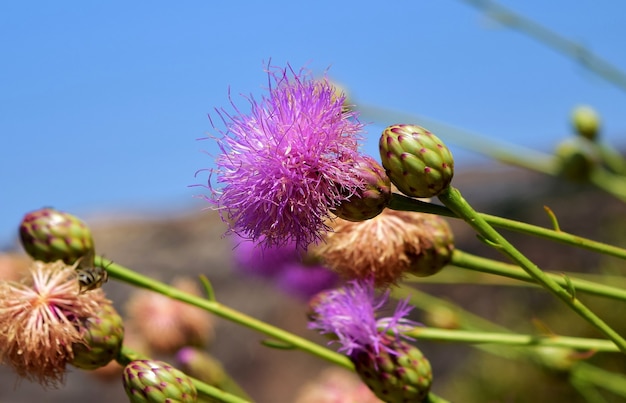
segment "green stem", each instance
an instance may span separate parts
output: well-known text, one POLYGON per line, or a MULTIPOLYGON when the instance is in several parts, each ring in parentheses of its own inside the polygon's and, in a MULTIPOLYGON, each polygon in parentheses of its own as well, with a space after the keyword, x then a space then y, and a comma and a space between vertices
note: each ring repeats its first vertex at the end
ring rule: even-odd
POLYGON ((416 288, 398 287, 393 287, 390 295, 395 299, 400 300, 404 300, 408 298, 410 305, 416 307, 425 311, 442 306, 451 310, 458 319, 458 326, 466 330, 476 330, 498 332, 510 332, 505 327, 497 325, 490 321, 463 309, 456 304, 433 296, 427 293, 423 292, 416 288))
POLYGON ((561 36, 547 28, 500 5, 490 0, 463 0, 466 2, 480 9, 486 14, 495 20, 512 29, 517 30, 567 56, 578 62, 580 65, 620 88, 626 91, 626 74, 616 67, 598 56, 582 45, 578 43, 561 36))
POLYGON ((416 327, 404 334, 417 339, 439 341, 479 344, 484 343, 503 345, 529 347, 549 346, 554 347, 569 348, 588 351, 591 350, 599 352, 618 352, 620 351, 615 344, 608 340, 551 335, 529 335, 510 333, 502 333, 444 329, 423 327, 416 327))
MULTIPOLYGON (((531 235, 559 242, 565 244, 616 257, 626 260, 626 249, 621 248, 574 235, 565 232, 553 230, 517 221, 482 213, 475 213, 484 221, 493 226, 517 232, 531 235)), ((400 194, 394 193, 388 207, 395 210, 422 212, 456 218, 462 218, 447 207, 425 202, 405 196, 400 194)))
POLYGON ((540 152, 533 149, 500 141, 461 129, 434 119, 409 113, 404 113, 389 109, 376 106, 359 104, 359 111, 361 115, 375 121, 386 122, 390 121, 399 122, 414 122, 421 125, 438 134, 442 138, 461 147, 490 157, 505 164, 516 166, 554 176, 558 174, 558 165, 553 155, 540 152))
MULTIPOLYGON (((100 256, 95 256, 95 264, 106 269, 110 277, 139 287, 153 291, 200 308, 233 322, 265 334, 301 350, 317 356, 332 363, 343 367, 354 372, 354 366, 348 357, 330 350, 326 348, 276 327, 270 325, 225 306, 215 301, 211 301, 189 294, 114 263, 100 256)), ((428 401, 434 403, 448 403, 446 400, 430 392, 428 401)), ((202 393, 213 393, 214 388, 201 382, 202 393)), ((242 403, 246 400, 237 400, 232 403, 242 403)), ((223 400, 229 403, 230 400, 223 400)), ((222 393, 226 393, 218 389, 222 393)))
POLYGON ((539 284, 547 289, 569 306, 573 310, 603 333, 618 346, 622 352, 626 354, 626 340, 621 336, 573 295, 562 287, 520 252, 501 235, 480 215, 466 201, 458 190, 453 187, 449 187, 437 196, 441 202, 465 220, 488 243, 509 257, 521 267, 539 284))
MULTIPOLYGON (((192 377, 189 377, 197 390, 200 394, 216 399, 220 402, 229 403, 249 403, 250 401, 212 386, 192 377)), ((121 365, 124 366, 128 365, 131 361, 139 359, 147 359, 147 357, 142 356, 124 345, 117 358, 117 362, 121 365)))
MULTIPOLYGON (((492 274, 526 282, 537 283, 536 279, 523 270, 518 266, 497 261, 473 255, 459 250, 455 250, 450 263, 461 268, 479 272, 492 274)), ((609 298, 626 301, 626 289, 600 284, 590 281, 568 277, 569 281, 563 276, 549 273, 544 273, 558 284, 566 287, 570 284, 578 291, 609 298)))
POLYGON ((593 184, 622 201, 626 202, 626 179, 622 176, 614 174, 602 168, 597 168, 593 170, 589 179, 593 184))
POLYGON ((320 357, 332 363, 351 370, 354 369, 352 362, 345 356, 305 339, 273 326, 223 305, 215 301, 211 301, 187 293, 121 266, 101 257, 97 256, 95 260, 95 264, 106 269, 110 277, 139 287, 153 291, 200 308, 233 322, 257 331, 284 342, 294 347, 320 357))
POLYGON ((572 377, 577 378, 596 385, 614 393, 622 397, 626 397, 626 377, 625 375, 612 372, 602 369, 584 362, 578 362, 572 375, 572 377))

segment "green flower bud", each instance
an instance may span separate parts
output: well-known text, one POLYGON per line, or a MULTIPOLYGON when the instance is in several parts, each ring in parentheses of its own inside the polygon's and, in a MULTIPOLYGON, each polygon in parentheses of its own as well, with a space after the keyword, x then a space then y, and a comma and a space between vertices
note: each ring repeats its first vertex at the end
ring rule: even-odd
POLYGON ((597 148, 593 142, 583 137, 573 137, 565 140, 558 145, 555 153, 559 164, 559 171, 560 175, 567 179, 580 182, 588 180, 591 173, 600 164, 600 157, 597 148))
POLYGON ((50 208, 43 208, 25 215, 20 225, 19 232, 21 243, 28 254, 35 259, 46 262, 51 262, 62 259, 66 264, 72 264, 79 258, 93 250, 94 244, 90 230, 85 223, 73 215, 50 208))
POLYGON ((122 345, 124 334, 123 320, 111 304, 104 304, 101 308, 97 316, 87 319, 84 324, 86 332, 83 339, 84 343, 75 343, 72 348, 74 354, 74 358, 71 363, 76 367, 83 369, 91 370, 105 366, 118 355, 122 345))
POLYGON ((404 194, 414 197, 430 197, 435 196, 448 187, 452 179, 454 163, 452 155, 448 148, 433 134, 420 126, 401 124, 390 126, 384 130, 379 142, 379 146, 382 163, 391 181, 404 194))
POLYGON ((365 156, 360 161, 355 164, 354 171, 356 176, 363 180, 364 184, 364 188, 351 196, 349 200, 343 202, 333 211, 337 216, 348 221, 362 221, 373 218, 382 212, 388 204, 391 198, 391 183, 383 168, 371 157, 365 156))
POLYGON ((598 138, 600 127, 600 118, 594 109, 588 106, 583 105, 575 108, 572 112, 571 119, 572 125, 577 134, 592 141, 598 138))
POLYGON ((197 391, 190 378, 182 372, 173 367, 165 362, 153 360, 136 360, 131 362, 124 368, 123 377, 123 382, 126 393, 131 403, 153 403, 174 402, 187 403, 196 402, 197 398, 197 391))
POLYGON ((423 355, 419 349, 401 340, 397 340, 389 336, 384 339, 385 346, 393 351, 393 353, 382 347, 378 353, 371 351, 361 351, 352 354, 351 359, 355 366, 355 370, 363 381, 382 401, 391 403, 400 402, 422 402, 427 398, 432 382, 432 370, 429 362, 423 355))
POLYGON ((454 248, 454 239, 452 231, 446 220, 436 215, 432 215, 428 214, 423 216, 421 236, 419 238, 420 244, 419 253, 414 256, 411 260, 411 264, 407 272, 417 276, 424 277, 435 274, 450 262, 454 248))
POLYGON ((542 346, 534 349, 534 353, 533 357, 536 362, 548 370, 557 373, 567 373, 572 370, 576 363, 581 359, 574 350, 568 348, 549 346, 542 346))

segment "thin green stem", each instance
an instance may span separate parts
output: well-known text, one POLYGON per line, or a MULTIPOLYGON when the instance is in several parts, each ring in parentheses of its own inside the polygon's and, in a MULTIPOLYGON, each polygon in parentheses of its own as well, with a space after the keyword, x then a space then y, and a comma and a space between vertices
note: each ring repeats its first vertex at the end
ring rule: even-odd
MULTIPOLYGON (((354 366, 349 358, 312 342, 270 325, 225 306, 215 301, 208 300, 192 295, 133 271, 120 265, 114 263, 100 256, 95 256, 95 264, 106 269, 110 277, 135 286, 153 291, 208 311, 223 318, 269 336, 294 347, 352 371, 354 371, 354 366)), ((430 392, 428 396, 428 401, 434 403, 448 403, 446 400, 430 392)), ((239 400, 232 403, 242 403, 246 400, 239 400)), ((209 387, 208 392, 215 388, 209 387)))
POLYGON ((437 196, 440 201, 468 223, 489 244, 510 258, 515 262, 540 284, 569 306, 573 310, 603 333, 618 346, 622 352, 626 354, 626 340, 567 290, 562 287, 520 252, 501 235, 481 216, 472 208, 457 189, 450 187, 437 196))
POLYGON ((405 113, 377 106, 359 104, 359 111, 361 115, 375 121, 413 122, 429 128, 439 136, 449 142, 461 147, 490 157, 505 164, 516 166, 554 176, 558 174, 558 165, 553 155, 548 154, 529 148, 512 144, 464 130, 440 121, 415 114, 405 113))
POLYGON ((288 344, 340 366, 352 370, 354 369, 352 362, 345 356, 328 349, 306 339, 299 337, 279 328, 273 326, 223 305, 215 301, 211 301, 187 293, 121 266, 101 257, 97 256, 95 260, 95 265, 106 268, 110 277, 139 287, 153 291, 200 308, 233 322, 257 331, 288 344))
POLYGON ((415 288, 399 287, 393 287, 390 295, 397 300, 404 300, 408 298, 410 305, 426 311, 435 308, 444 307, 452 311, 457 317, 459 327, 466 330, 476 330, 498 332, 510 332, 504 327, 496 324, 464 309, 456 304, 431 295, 415 288))
POLYGON ((624 374, 620 374, 608 371, 589 364, 585 362, 578 362, 574 372, 571 376, 599 386, 613 393, 622 397, 626 397, 626 377, 624 374))
MULTIPOLYGON (((479 272, 492 274, 505 277, 532 283, 536 283, 538 281, 518 266, 497 261, 470 254, 459 250, 455 250, 452 255, 451 264, 461 268, 479 272)), ((577 291, 599 296, 626 301, 626 289, 606 285, 586 280, 569 277, 569 283, 563 275, 548 273, 544 273, 562 287, 571 284, 577 291)))
MULTIPOLYGON (((238 396, 237 396, 205 383, 193 377, 189 377, 197 391, 201 394, 217 400, 217 401, 227 403, 248 403, 251 401, 238 396)), ((117 362, 121 365, 124 366, 128 365, 131 361, 139 359, 147 359, 147 357, 142 356, 124 345, 117 358, 117 362)))
POLYGON ((512 29, 516 30, 565 55, 578 62, 580 65, 620 88, 626 91, 626 74, 616 67, 598 56, 582 45, 578 43, 561 36, 547 28, 500 5, 490 0, 463 0, 476 7, 495 20, 512 29))
POLYGON ((618 352, 620 351, 616 345, 609 340, 550 335, 527 335, 511 333, 502 333, 444 329, 424 327, 416 327, 404 334, 417 339, 439 341, 479 344, 485 343, 503 345, 529 347, 549 346, 553 347, 570 348, 580 350, 590 350, 600 352, 618 352))
MULTIPOLYGON (((550 240, 604 254, 624 259, 626 259, 626 249, 621 248, 574 235, 566 232, 558 231, 525 223, 496 216, 482 213, 475 213, 484 221, 493 226, 550 240)), ((405 196, 400 194, 394 193, 388 207, 395 210, 422 212, 455 218, 460 218, 457 214, 447 207, 425 202, 405 196)))
POLYGON ((626 178, 623 176, 617 175, 602 168, 597 168, 593 170, 589 179, 593 184, 622 201, 626 202, 626 178))

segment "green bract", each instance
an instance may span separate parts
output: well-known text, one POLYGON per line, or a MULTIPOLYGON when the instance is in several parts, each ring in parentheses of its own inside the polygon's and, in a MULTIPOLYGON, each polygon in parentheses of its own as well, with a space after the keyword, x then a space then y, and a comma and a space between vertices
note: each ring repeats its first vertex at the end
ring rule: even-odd
POLYGON ((573 110, 571 118, 572 124, 577 134, 592 141, 598 138, 600 127, 600 118, 594 109, 588 106, 578 106, 573 110))
POLYGON ((432 381, 432 372, 430 363, 423 355, 419 349, 403 341, 395 340, 391 337, 387 337, 384 342, 393 353, 383 348, 377 354, 372 351, 361 351, 351 356, 356 371, 363 381, 382 401, 390 403, 403 402, 421 402, 425 400, 429 393, 432 381))
POLYGON ((586 138, 582 137, 571 137, 561 142, 557 147, 555 152, 559 166, 559 172, 561 176, 573 181, 584 181, 588 180, 592 172, 600 164, 600 155, 594 143, 586 138))
POLYGON ((340 218, 350 221, 363 221, 374 217, 381 213, 387 206, 391 198, 391 183, 383 168, 373 158, 365 156, 356 164, 354 169, 356 176, 364 182, 364 188, 360 189, 347 200, 343 201, 333 212, 340 218))
POLYGON ((451 152, 435 135, 420 126, 414 125, 399 124, 390 126, 384 130, 379 142, 379 146, 382 163, 391 181, 404 194, 414 197, 430 197, 435 196, 448 187, 453 177, 454 162, 451 152))
POLYGON ((419 277, 424 277, 436 274, 445 266, 450 262, 454 248, 454 237, 451 229, 447 222, 441 217, 434 215, 429 215, 422 221, 423 233, 424 235, 419 238, 420 242, 420 252, 412 259, 408 272, 419 277))
POLYGON ((78 343, 73 345, 72 349, 74 354, 74 358, 71 364, 79 368, 89 370, 98 368, 108 364, 112 360, 116 358, 121 348, 124 335, 124 328, 122 319, 112 305, 107 304, 102 306, 97 316, 86 320, 84 324, 86 331, 84 335, 84 343, 78 343))
POLYGON ((94 244, 90 230, 85 223, 73 215, 50 208, 42 208, 25 215, 20 225, 19 231, 21 243, 28 254, 36 260, 47 262, 62 260, 67 264, 72 264, 78 259, 94 249, 94 244))
POLYGON ((136 360, 131 362, 124 368, 123 377, 124 387, 131 403, 162 403, 168 401, 182 403, 189 403, 196 402, 197 398, 197 392, 190 378, 182 372, 164 362, 155 360, 136 360))

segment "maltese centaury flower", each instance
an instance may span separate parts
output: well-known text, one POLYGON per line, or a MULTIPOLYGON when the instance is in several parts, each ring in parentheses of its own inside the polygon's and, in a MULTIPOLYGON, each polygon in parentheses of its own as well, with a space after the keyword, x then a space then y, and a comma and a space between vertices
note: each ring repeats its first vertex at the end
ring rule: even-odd
POLYGON ((404 317, 413 309, 405 301, 401 301, 391 317, 377 318, 377 311, 387 303, 389 296, 389 291, 377 297, 373 280, 358 281, 354 280, 341 288, 323 292, 312 299, 311 308, 312 313, 309 328, 318 330, 323 334, 334 334, 341 346, 338 350, 344 352, 349 356, 355 352, 370 350, 377 353, 386 348, 384 340, 388 331, 392 331, 399 337, 403 326, 415 326, 416 323, 404 317))
POLYGON ((74 357, 73 345, 84 342, 84 320, 95 317, 101 305, 110 304, 101 290, 80 293, 75 266, 69 266, 60 261, 53 263, 34 262, 29 277, 20 283, 5 281, 0 281, 0 361, 9 365, 21 376, 37 381, 46 386, 56 386, 63 380, 66 364, 71 362, 74 357))
POLYGON ((403 327, 416 325, 404 317, 412 310, 406 301, 400 301, 392 317, 376 318, 376 311, 384 305, 388 299, 389 291, 377 298, 373 281, 352 281, 347 286, 337 290, 324 292, 310 303, 310 328, 317 329, 322 333, 334 335, 341 345, 339 350, 345 352, 353 363, 357 373, 378 398, 386 402, 422 402, 428 394, 432 380, 431 366, 420 350, 400 338, 403 327))
POLYGON ((219 210, 232 231, 246 238, 262 242, 267 246, 284 244, 291 241, 301 248, 316 240, 328 229, 325 223, 332 210, 363 186, 361 179, 355 177, 352 167, 360 155, 358 150, 363 126, 356 118, 355 113, 344 108, 344 97, 325 79, 313 79, 308 72, 296 72, 289 68, 270 70, 269 75, 270 84, 269 93, 258 102, 250 98, 250 113, 231 115, 223 110, 218 111, 228 129, 218 143, 222 151, 217 160, 217 183, 222 185, 220 189, 208 185, 213 191, 209 199, 219 210))

